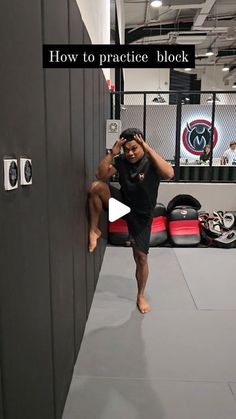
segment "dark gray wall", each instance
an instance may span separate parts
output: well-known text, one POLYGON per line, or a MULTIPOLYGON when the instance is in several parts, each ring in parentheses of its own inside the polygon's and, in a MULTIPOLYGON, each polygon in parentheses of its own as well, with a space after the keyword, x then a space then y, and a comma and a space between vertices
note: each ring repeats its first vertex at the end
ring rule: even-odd
POLYGON ((3 399, 2 386, 1 379, 2 381, 1 373, 1 369, 0 372, 0 418, 3 419, 3 399))
POLYGON ((87 252, 87 234, 88 230, 86 200, 87 189, 93 177, 98 162, 105 153, 105 121, 109 116, 109 93, 101 70, 68 69, 42 70, 42 43, 91 43, 84 26, 75 0, 45 0, 33 2, 28 0, 1 3, 0 24, 1 53, 0 80, 0 161, 3 168, 3 158, 27 156, 33 160, 33 185, 8 192, 4 190, 3 169, 0 176, 0 217, 1 226, 0 243, 1 247, 0 296, 0 419, 53 419, 61 417, 72 374, 74 364, 79 349, 97 281, 106 243, 106 218, 101 223, 104 234, 95 253, 91 255, 87 252))

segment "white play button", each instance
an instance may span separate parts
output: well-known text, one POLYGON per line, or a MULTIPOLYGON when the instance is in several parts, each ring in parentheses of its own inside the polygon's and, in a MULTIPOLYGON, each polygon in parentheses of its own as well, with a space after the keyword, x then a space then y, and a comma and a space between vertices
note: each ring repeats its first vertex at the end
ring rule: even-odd
POLYGON ((108 217, 110 222, 113 222, 127 214, 132 210, 130 208, 114 198, 110 198, 109 200, 108 207, 108 217))

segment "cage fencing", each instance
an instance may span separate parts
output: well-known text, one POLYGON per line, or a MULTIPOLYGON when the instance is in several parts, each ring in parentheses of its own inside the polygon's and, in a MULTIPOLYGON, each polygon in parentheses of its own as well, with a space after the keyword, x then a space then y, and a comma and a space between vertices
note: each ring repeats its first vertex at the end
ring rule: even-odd
POLYGON ((175 174, 173 181, 178 182, 236 182, 236 140, 235 127, 236 105, 236 92, 221 91, 217 92, 208 91, 204 92, 192 92, 188 91, 180 92, 158 91, 160 92, 111 92, 111 118, 120 119, 122 131, 131 127, 139 128, 143 133, 145 139, 160 155, 174 166, 175 174))

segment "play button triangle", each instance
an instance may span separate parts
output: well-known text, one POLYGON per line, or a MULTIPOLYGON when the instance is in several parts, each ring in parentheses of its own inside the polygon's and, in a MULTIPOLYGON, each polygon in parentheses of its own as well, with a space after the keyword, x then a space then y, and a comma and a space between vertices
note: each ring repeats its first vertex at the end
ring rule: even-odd
POLYGON ((127 206, 114 198, 110 198, 109 200, 108 207, 108 217, 110 222, 113 222, 127 214, 132 210, 127 206))

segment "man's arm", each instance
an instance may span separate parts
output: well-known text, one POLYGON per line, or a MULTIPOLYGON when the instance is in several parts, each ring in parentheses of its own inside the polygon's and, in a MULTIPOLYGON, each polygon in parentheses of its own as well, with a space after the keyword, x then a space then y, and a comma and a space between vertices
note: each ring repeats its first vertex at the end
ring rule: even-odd
POLYGON ((228 164, 228 154, 227 149, 223 154, 223 156, 221 158, 221 164, 223 165, 228 164))
POLYGON ((99 180, 104 180, 108 179, 117 173, 117 169, 112 165, 112 163, 114 156, 118 154, 120 151, 121 147, 125 142, 127 140, 122 139, 118 139, 120 140, 117 140, 112 149, 110 154, 107 154, 104 159, 100 162, 96 173, 96 178, 99 180))
POLYGON ((108 179, 114 175, 117 171, 115 167, 112 165, 112 161, 114 156, 110 153, 111 154, 107 154, 105 158, 100 162, 96 172, 96 178, 99 180, 104 180, 108 179))
POLYGON ((141 136, 135 135, 135 140, 140 144, 141 144, 144 150, 150 157, 153 163, 161 177, 166 180, 169 180, 174 177, 174 171, 171 165, 166 161, 153 149, 143 140, 141 136))

